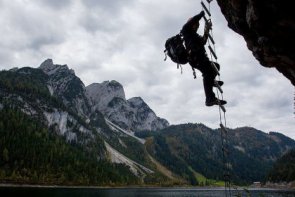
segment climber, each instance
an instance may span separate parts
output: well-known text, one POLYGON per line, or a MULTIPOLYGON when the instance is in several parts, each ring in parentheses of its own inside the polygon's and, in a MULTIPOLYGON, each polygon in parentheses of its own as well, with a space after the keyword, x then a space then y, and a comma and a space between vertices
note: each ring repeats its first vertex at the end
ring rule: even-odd
MULTIPOLYGON (((204 45, 206 44, 209 34, 209 32, 212 27, 212 23, 207 21, 205 25, 204 35, 200 36, 197 32, 199 25, 199 21, 204 15, 204 11, 201 11, 200 13, 193 17, 189 19, 183 27, 181 31, 185 44, 188 54, 188 60, 190 65, 194 68, 199 69, 203 76, 203 83, 206 99, 206 103, 205 101, 206 106, 223 105, 227 103, 227 102, 223 100, 219 100, 215 95, 213 91, 213 86, 216 86, 215 82, 220 86, 224 83, 221 81, 214 81, 217 74, 213 67, 211 65, 212 62, 208 59, 204 45)), ((218 70, 221 68, 218 63, 214 62, 214 63, 218 70)))

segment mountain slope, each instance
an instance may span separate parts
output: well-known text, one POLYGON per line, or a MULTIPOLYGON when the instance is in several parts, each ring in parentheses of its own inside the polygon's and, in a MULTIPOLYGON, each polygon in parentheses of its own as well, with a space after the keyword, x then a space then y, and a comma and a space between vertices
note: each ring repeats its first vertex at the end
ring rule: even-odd
POLYGON ((3 181, 21 182, 25 183, 32 182, 31 174, 36 174, 42 177, 48 177, 45 181, 39 179, 34 182, 47 183, 76 184, 125 184, 144 183, 143 178, 147 176, 151 179, 162 179, 161 176, 141 164, 153 168, 142 143, 125 133, 115 129, 107 124, 103 115, 97 110, 91 111, 89 99, 86 95, 86 90, 84 85, 78 77, 65 65, 56 65, 49 59, 42 63, 40 67, 36 69, 29 67, 0 72, 0 111, 3 117, 7 111, 14 110, 16 114, 22 113, 21 120, 14 122, 17 126, 21 126, 24 130, 32 128, 26 122, 22 124, 23 116, 28 118, 35 124, 41 125, 36 131, 32 131, 33 134, 25 133, 20 137, 26 139, 33 137, 29 144, 19 144, 19 136, 10 138, 10 134, 14 136, 13 132, 5 126, 10 124, 9 119, 2 119, 6 121, 0 123, 4 126, 0 132, 4 132, 1 141, 9 139, 9 144, 4 143, 0 150, 5 156, 0 164, 1 172, 5 172, 1 179, 3 181), (34 143, 39 144, 43 140, 33 136, 46 135, 43 133, 49 133, 51 141, 47 143, 42 143, 41 149, 45 150, 43 154, 36 154, 34 143), (29 170, 31 175, 27 178, 20 174, 20 169, 12 163, 20 163, 24 162, 27 164, 20 167, 29 170), (43 161, 44 159, 48 162, 47 168, 49 172, 38 170, 38 166, 46 167, 45 163, 35 162, 39 165, 30 164, 32 156, 37 161, 43 161), (32 150, 29 154, 25 153, 28 157, 24 158, 20 155, 12 157, 11 151, 21 153, 25 149, 32 150), (70 179, 68 174, 67 165, 75 173, 79 167, 82 174, 76 175, 70 179), (58 170, 49 162, 56 158, 62 164, 58 170), (62 150, 58 156, 51 153, 56 153, 55 145, 62 150), (102 171, 109 175, 109 177, 103 173, 99 180, 95 180, 99 175, 98 171, 102 171), (62 160, 68 158, 68 154, 73 158, 78 158, 78 160, 62 160), (65 172, 55 176, 55 170, 65 172), (124 159, 117 163, 119 157, 124 159), (3 162, 10 157, 9 162, 3 162), (84 170, 92 173, 83 173, 84 170), (80 166, 81 162, 87 164, 80 166), (18 157, 24 159, 18 161, 18 157), (94 178, 89 177, 93 173, 94 178), (26 146, 21 150, 18 148, 26 146), (57 179, 51 178, 50 177, 58 177, 57 179), (59 145, 54 143, 59 141, 59 145), (117 159, 113 159, 116 154, 117 159), (44 132, 39 135, 40 131, 44 132))
MULTIPOLYGON (((181 175, 195 185, 198 181, 194 174, 194 171, 198 172, 210 179, 219 180, 223 180, 223 169, 221 145, 219 130, 213 130, 201 124, 186 124, 182 125, 171 126, 159 132, 139 132, 135 134, 140 137, 152 137, 152 142, 148 147, 148 152, 165 166, 176 174, 181 175)), ((295 147, 295 141, 287 137, 280 134, 274 133, 267 134, 253 128, 243 127, 244 128, 229 129, 229 143, 230 159, 232 171, 232 178, 235 183, 244 184, 263 180, 274 161, 290 149, 295 147)))
MULTIPOLYGON (((82 81, 65 65, 59 65, 53 64, 52 60, 47 60, 38 68, 23 68, 0 72, 0 182, 54 184, 97 185, 127 185, 131 184, 168 185, 193 185, 216 184, 215 182, 223 179, 221 153, 220 131, 211 129, 201 124, 188 124, 176 125, 168 127, 168 122, 158 117, 140 97, 136 97, 126 100, 123 86, 115 81, 107 81, 100 84, 95 84, 85 87, 82 81)), ((255 181, 262 180, 276 159, 280 157, 288 150, 294 148, 294 140, 278 133, 267 134, 252 128, 245 127, 229 130, 232 173, 235 183, 249 183, 255 181)))
POLYGON ((81 116, 86 116, 90 114, 90 106, 87 98, 85 92, 85 87, 82 81, 77 77, 72 69, 69 69, 67 65, 63 65, 53 64, 53 61, 51 59, 47 59, 41 64, 39 68, 47 75, 47 79, 46 83, 49 90, 52 95, 62 100, 63 103, 70 109, 81 116))
POLYGON ((91 151, 86 149, 81 144, 73 142, 67 143, 66 139, 55 133, 53 128, 47 128, 46 126, 20 111, 5 107, 0 110, 0 148, 1 152, 0 163, 0 181, 6 183, 23 183, 46 184, 52 184, 75 185, 79 184, 88 185, 108 185, 114 183, 119 184, 134 183, 138 183, 137 178, 129 172, 128 168, 122 164, 110 165, 107 161, 99 159, 99 154, 105 148, 101 146, 99 137, 92 148, 88 147, 91 151))
POLYGON ((291 150, 285 154, 275 162, 271 170, 268 175, 268 181, 273 182, 290 182, 295 181, 295 149, 293 149, 291 150))

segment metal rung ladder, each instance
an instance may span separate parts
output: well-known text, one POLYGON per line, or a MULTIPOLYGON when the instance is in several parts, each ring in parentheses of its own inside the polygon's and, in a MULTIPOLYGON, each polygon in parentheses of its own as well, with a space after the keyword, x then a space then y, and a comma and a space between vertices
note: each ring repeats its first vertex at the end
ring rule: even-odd
POLYGON ((215 42, 210 34, 208 36, 210 40, 212 43, 213 44, 215 44, 215 42))
POLYGON ((219 71, 216 66, 214 62, 211 62, 211 65, 214 70, 218 76, 219 75, 220 75, 219 71))
POLYGON ((211 15, 211 14, 203 2, 201 0, 201 4, 203 8, 210 17, 211 15))
POLYGON ((210 51, 216 60, 217 60, 217 57, 214 51, 210 45, 208 47, 210 51))
MULTIPOLYGON (((224 172, 223 177, 224 175, 225 191, 225 196, 227 197, 231 197, 231 177, 230 173, 231 169, 232 168, 228 158, 230 151, 228 145, 228 138, 229 132, 226 128, 226 118, 225 114, 226 110, 224 106, 219 102, 220 127, 221 141, 222 149, 223 167, 224 172), (221 111, 223 111, 224 117, 224 125, 222 119, 221 111)), ((217 64, 217 56, 215 52, 215 42, 213 38, 212 29, 209 32, 208 39, 209 37, 208 47, 210 51, 211 57, 211 63, 212 67, 219 77, 220 75, 219 71, 217 68, 214 61, 212 61, 213 57, 215 58, 217 64), (214 49, 211 47, 210 42, 212 43, 214 48, 214 49)), ((204 14, 203 18, 207 24, 210 20, 211 22, 210 3, 214 0, 206 0, 208 4, 208 6, 206 6, 202 0, 201 1, 201 5, 203 9, 209 17, 209 20, 204 14)), ((218 100, 219 98, 219 91, 223 100, 223 91, 221 87, 218 83, 217 81, 214 81, 216 87, 218 91, 217 92, 218 100)))
POLYGON ((218 87, 218 89, 222 94, 223 92, 223 91, 221 87, 215 79, 214 83, 216 87, 217 89, 218 87))

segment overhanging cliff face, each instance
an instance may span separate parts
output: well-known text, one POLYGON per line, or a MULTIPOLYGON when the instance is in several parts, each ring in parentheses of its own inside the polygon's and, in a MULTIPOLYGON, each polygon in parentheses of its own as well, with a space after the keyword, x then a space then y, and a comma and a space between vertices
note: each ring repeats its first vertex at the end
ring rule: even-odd
POLYGON ((266 67, 274 67, 290 80, 295 87, 295 31, 294 10, 291 5, 291 1, 273 0, 217 0, 223 14, 228 22, 228 26, 233 30, 244 37, 245 40, 249 49, 260 63, 262 65, 266 67))

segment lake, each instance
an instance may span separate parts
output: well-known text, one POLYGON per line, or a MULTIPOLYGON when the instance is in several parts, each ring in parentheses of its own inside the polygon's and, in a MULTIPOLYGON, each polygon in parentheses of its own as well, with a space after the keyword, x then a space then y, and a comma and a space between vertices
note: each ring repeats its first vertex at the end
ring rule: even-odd
MULTIPOLYGON (((17 197, 21 196, 38 197, 134 197, 199 197, 224 197, 226 192, 221 188, 210 189, 202 188, 74 188, 48 187, 44 188, 44 187, 39 188, 33 187, 0 187, 0 197, 17 197)), ((264 189, 251 189, 249 191, 252 197, 295 197, 295 190, 286 190, 264 189)), ((247 191, 243 190, 233 190, 231 196, 236 196, 240 193, 244 197, 248 197, 247 191)))

